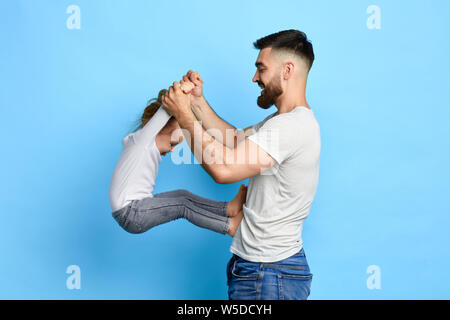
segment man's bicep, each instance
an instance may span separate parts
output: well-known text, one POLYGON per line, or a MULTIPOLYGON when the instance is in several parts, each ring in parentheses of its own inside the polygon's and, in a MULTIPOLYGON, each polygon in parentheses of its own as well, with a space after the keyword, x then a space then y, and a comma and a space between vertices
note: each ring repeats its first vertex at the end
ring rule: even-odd
POLYGON ((232 183, 246 179, 257 175, 273 166, 276 162, 267 152, 254 142, 246 138, 244 141, 240 142, 236 148, 228 155, 226 157, 225 169, 221 178, 222 183, 232 183))
POLYGON ((255 124, 244 129, 235 129, 234 136, 234 141, 233 148, 237 148, 237 146, 249 136, 253 135, 255 132, 255 124))

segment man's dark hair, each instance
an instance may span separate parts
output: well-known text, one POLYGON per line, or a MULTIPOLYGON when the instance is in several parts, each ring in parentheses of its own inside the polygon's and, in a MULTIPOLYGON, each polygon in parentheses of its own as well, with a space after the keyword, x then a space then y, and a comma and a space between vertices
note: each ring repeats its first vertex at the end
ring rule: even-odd
POLYGON ((291 29, 272 34, 259 39, 253 43, 255 48, 261 50, 268 47, 271 47, 275 49, 286 49, 293 52, 302 58, 306 60, 310 70, 314 60, 314 55, 313 48, 311 42, 307 38, 306 34, 298 30, 291 29))

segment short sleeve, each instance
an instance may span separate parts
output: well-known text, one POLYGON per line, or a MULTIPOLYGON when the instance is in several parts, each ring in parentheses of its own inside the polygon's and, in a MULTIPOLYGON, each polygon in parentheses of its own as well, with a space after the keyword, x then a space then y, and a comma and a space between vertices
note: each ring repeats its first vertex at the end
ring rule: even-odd
POLYGON ((290 156, 298 149, 299 143, 298 130, 295 119, 282 115, 278 115, 268 120, 252 135, 247 138, 255 143, 266 152, 280 164, 290 156))

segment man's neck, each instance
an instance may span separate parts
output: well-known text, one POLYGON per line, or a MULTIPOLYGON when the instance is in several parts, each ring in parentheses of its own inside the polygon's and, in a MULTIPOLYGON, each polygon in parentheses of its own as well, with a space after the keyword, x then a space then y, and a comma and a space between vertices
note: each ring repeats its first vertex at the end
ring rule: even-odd
POLYGON ((275 104, 278 110, 277 114, 287 113, 292 111, 294 108, 299 107, 305 107, 309 109, 311 109, 307 103, 305 98, 304 96, 302 97, 298 97, 297 99, 293 99, 289 101, 288 99, 282 99, 281 101, 277 101, 275 104))
POLYGON ((275 104, 278 110, 277 114, 287 113, 292 111, 296 107, 305 107, 311 109, 307 103, 305 95, 306 87, 306 80, 305 82, 297 83, 285 89, 286 91, 280 96, 278 98, 275 104))

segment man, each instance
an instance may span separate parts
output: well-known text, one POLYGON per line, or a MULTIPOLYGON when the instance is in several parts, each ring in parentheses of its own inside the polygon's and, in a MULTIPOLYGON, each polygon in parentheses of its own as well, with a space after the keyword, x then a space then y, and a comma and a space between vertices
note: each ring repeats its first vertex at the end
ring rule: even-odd
POLYGON ((305 92, 308 74, 314 60, 313 49, 305 34, 297 30, 286 30, 261 38, 253 44, 260 51, 255 64, 257 69, 253 79, 263 90, 257 100, 258 105, 265 110, 274 104, 278 110, 257 124, 240 131, 218 117, 203 97, 201 77, 197 73, 189 71, 180 83, 191 81, 196 87, 190 94, 183 93, 176 81, 163 99, 163 105, 173 114, 187 134, 186 140, 197 159, 207 158, 214 161, 198 161, 217 183, 233 183, 250 177, 246 202, 243 207, 244 217, 234 237, 230 250, 233 254, 227 266, 229 299, 306 299, 309 295, 312 278, 306 258, 301 236, 303 222, 308 215, 318 184, 320 149, 320 129, 312 111, 306 101, 305 92), (232 132, 233 139, 226 139, 232 132), (214 129, 215 135, 207 134, 214 129))

